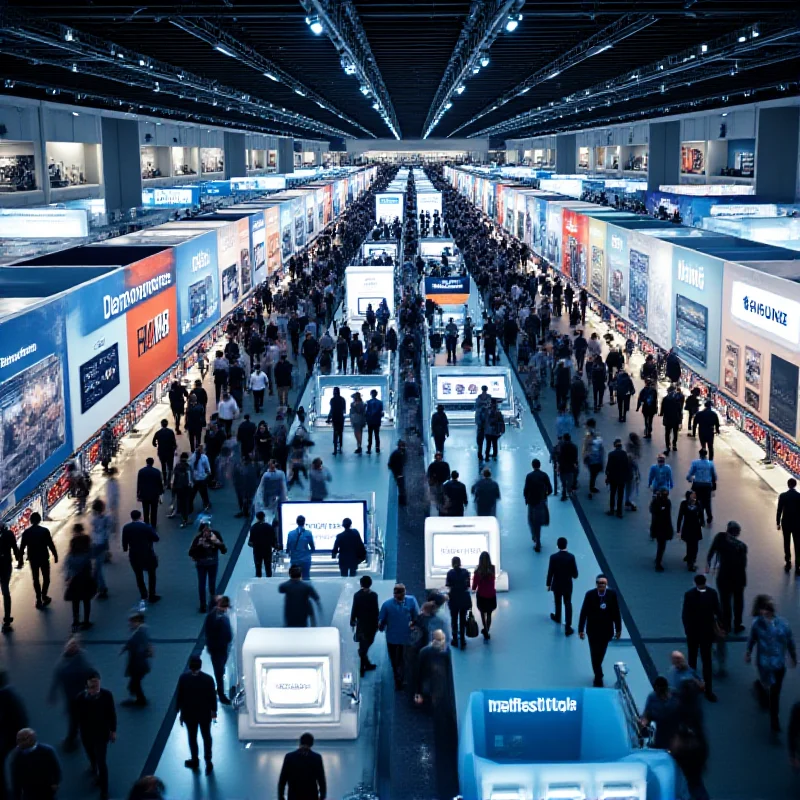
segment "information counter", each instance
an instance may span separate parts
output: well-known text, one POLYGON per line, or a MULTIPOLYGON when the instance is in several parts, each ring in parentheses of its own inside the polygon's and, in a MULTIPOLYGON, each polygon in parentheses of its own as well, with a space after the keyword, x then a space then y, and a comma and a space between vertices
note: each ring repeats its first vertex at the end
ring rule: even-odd
POLYGON ((633 748, 627 724, 617 690, 577 688, 529 691, 499 690, 476 692, 471 695, 460 734, 459 749, 459 774, 462 797, 467 800, 676 800, 676 765, 666 751, 633 748))
POLYGON ((316 414, 315 425, 325 427, 334 388, 338 387, 347 405, 347 415, 345 419, 345 425, 349 425, 349 413, 353 394, 358 391, 365 403, 371 399, 370 390, 377 390, 377 399, 381 400, 384 406, 384 417, 381 425, 389 426, 394 423, 395 413, 393 392, 391 390, 391 377, 388 373, 376 375, 315 375, 316 389, 314 400, 314 407, 316 414))
POLYGON ((508 591, 509 585, 508 574, 501 569, 500 532, 499 525, 496 517, 426 517, 424 530, 425 546, 425 589, 435 589, 444 587, 447 573, 451 568, 452 557, 457 556, 461 559, 462 567, 472 572, 477 566, 480 554, 485 551, 489 553, 496 570, 496 580, 495 585, 497 591, 508 591))

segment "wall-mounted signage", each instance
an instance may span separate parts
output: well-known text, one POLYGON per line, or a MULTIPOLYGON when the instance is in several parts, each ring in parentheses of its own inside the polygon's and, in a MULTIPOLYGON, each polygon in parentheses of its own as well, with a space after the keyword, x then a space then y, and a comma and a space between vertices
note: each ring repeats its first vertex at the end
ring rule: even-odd
POLYGON ((731 290, 731 313, 735 318, 790 344, 794 349, 800 345, 800 303, 740 281, 734 281, 731 290))

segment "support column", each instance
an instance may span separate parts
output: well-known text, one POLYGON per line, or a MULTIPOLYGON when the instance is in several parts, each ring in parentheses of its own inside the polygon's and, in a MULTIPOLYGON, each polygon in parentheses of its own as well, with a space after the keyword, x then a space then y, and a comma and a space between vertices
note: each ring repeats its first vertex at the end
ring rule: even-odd
POLYGON ((277 159, 277 170, 279 174, 291 174, 294 170, 294 143, 292 139, 282 138, 278 140, 277 159))
POLYGON ((755 175, 755 193, 761 201, 775 203, 794 203, 798 187, 798 148, 800 128, 800 106, 786 106, 759 109, 756 150, 755 175))
POLYGON ((575 175, 577 168, 577 143, 575 134, 561 134, 556 136, 556 172, 559 174, 575 175))
POLYGON ((674 185, 680 183, 680 150, 681 126, 680 121, 667 121, 669 122, 651 123, 649 127, 648 182, 648 191, 657 191, 661 184, 674 185))
POLYGON ((244 133, 224 132, 224 154, 225 178, 229 179, 233 177, 242 177, 246 175, 246 138, 244 133))
POLYGON ((101 118, 103 176, 107 212, 131 209, 142 205, 142 187, 139 132, 139 121, 105 117, 101 118))

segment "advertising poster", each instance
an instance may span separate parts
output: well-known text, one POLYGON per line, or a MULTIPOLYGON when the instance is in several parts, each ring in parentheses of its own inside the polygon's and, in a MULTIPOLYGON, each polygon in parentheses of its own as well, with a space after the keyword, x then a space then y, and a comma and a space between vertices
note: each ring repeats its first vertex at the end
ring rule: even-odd
POLYGON ((322 231, 325 226, 324 223, 324 201, 325 195, 323 187, 315 190, 314 196, 316 219, 316 223, 315 228, 318 234, 322 231))
POLYGON ((577 212, 565 208, 563 212, 563 228, 562 232, 563 252, 563 260, 562 271, 580 286, 587 286, 587 255, 589 231, 589 221, 587 217, 577 212))
MULTIPOLYGON (((128 335, 126 316, 136 305, 137 286, 127 284, 123 269, 82 285, 68 295, 66 328, 68 356, 72 439, 78 446, 96 433, 105 421, 121 410, 131 399, 128 335)), ((169 266, 165 265, 164 273, 154 276, 150 284, 142 284, 142 296, 149 297, 170 286, 174 281, 169 266)))
POLYGON ((269 206, 265 211, 266 229, 266 265, 267 275, 271 276, 280 270, 282 263, 280 217, 280 205, 269 206))
POLYGON ((473 375, 460 375, 456 376, 442 375, 436 375, 436 396, 437 402, 455 402, 459 403, 466 402, 472 402, 479 396, 482 386, 486 385, 490 396, 500 401, 504 401, 508 396, 508 389, 505 375, 482 375, 477 373, 473 375))
POLYGON ((462 305, 468 302, 470 291, 470 276, 446 278, 425 277, 425 296, 439 305, 462 305))
POLYGON ((292 199, 292 209, 294 224, 293 228, 294 232, 294 239, 295 251, 299 250, 306 244, 306 212, 305 197, 302 195, 292 199))
POLYGON ((533 245, 533 216, 534 212, 533 199, 532 195, 523 195, 524 211, 524 232, 523 241, 527 244, 530 249, 533 245))
POLYGON ((534 207, 532 223, 532 248, 535 253, 541 256, 545 256, 547 227, 547 201, 543 198, 537 196, 534 200, 534 207))
POLYGON ((678 298, 684 298, 684 302, 676 302, 675 345, 679 356, 686 359, 689 366, 714 383, 720 384, 720 356, 722 348, 722 293, 724 262, 716 258, 676 245, 669 245, 672 249, 673 275, 673 290, 678 298), (701 318, 706 319, 702 329, 693 327, 692 320, 699 322, 701 318), (684 310, 684 316, 678 319, 678 307, 684 310), (698 358, 700 351, 706 351, 705 359, 698 358), (705 340, 705 345, 701 341, 701 337, 705 340))
POLYGON ((649 246, 650 259, 649 272, 648 313, 648 334, 657 344, 666 349, 672 348, 673 312, 672 304, 673 268, 673 253, 671 244, 652 237, 649 246))
MULTIPOLYGON (((250 233, 250 218, 248 217, 236 221, 236 229, 238 240, 239 262, 239 273, 242 299, 248 295, 253 287, 253 276, 252 253, 250 233)), ((257 216, 263 216, 261 212, 257 212, 257 216)))
POLYGON ((724 388, 738 398, 739 388, 739 372, 740 348, 738 344, 726 339, 725 343, 724 366, 724 388))
POLYGON ((769 421, 777 427, 785 432, 793 438, 797 437, 798 381, 800 374, 800 369, 797 364, 788 361, 772 353, 771 358, 771 374, 769 404, 769 421))
POLYGON ((10 508, 32 491, 72 452, 72 438, 67 416, 70 403, 69 383, 67 377, 67 345, 65 331, 66 301, 60 297, 40 307, 27 310, 0 323, 0 507, 10 508))
POLYGON ((332 201, 333 195, 333 184, 328 184, 323 189, 323 226, 327 226, 333 219, 332 211, 333 205, 332 201))
POLYGON ((510 187, 506 187, 503 192, 503 200, 504 208, 502 225, 512 236, 515 232, 516 200, 517 191, 510 187))
POLYGON ((351 317, 364 318, 369 304, 376 310, 381 301, 385 299, 392 315, 394 314, 394 267, 390 266, 382 267, 350 267, 345 270, 345 287, 348 311, 351 317))
POLYGON ((560 269, 562 262, 562 219, 563 207, 553 202, 547 202, 547 226, 545 256, 555 268, 560 269))
POLYGON ((343 531, 342 520, 346 518, 351 519, 354 528, 358 530, 365 542, 368 536, 366 528, 367 520, 366 500, 329 500, 324 502, 287 501, 283 503, 281 516, 282 540, 285 544, 290 533, 297 528, 296 518, 301 515, 306 518, 305 526, 312 534, 316 551, 328 552, 332 550, 337 535, 343 531))
POLYGON ((745 385, 755 392, 760 393, 761 389, 762 353, 749 346, 745 346, 745 385))
POLYGON ((607 231, 606 223, 597 219, 589 218, 589 245, 590 281, 589 290, 598 297, 605 298, 606 294, 605 288, 606 276, 605 254, 607 231))
POLYGON ((219 274, 217 256, 217 231, 210 231, 199 235, 175 248, 178 297, 178 344, 181 353, 185 352, 194 342, 208 331, 220 318, 220 299, 219 274))
POLYGON ((200 200, 200 186, 193 187, 169 188, 144 188, 142 192, 142 205, 145 207, 191 207, 199 204, 200 200))
POLYGON ((607 302, 621 314, 627 316, 628 306, 629 258, 628 247, 628 231, 609 224, 607 224, 607 235, 606 257, 607 265, 607 302))
POLYGON ((240 263, 239 239, 236 223, 220 227, 217 231, 219 283, 220 287, 220 315, 225 317, 242 298, 240 279, 240 263))
MULTIPOLYGON (((342 208, 341 196, 343 180, 336 180, 333 185, 332 190, 332 218, 337 218, 341 212, 342 208)), ((377 195, 376 197, 376 212, 377 210, 377 195)))
POLYGON ((502 184, 495 184, 495 196, 494 207, 496 215, 496 221, 501 227, 505 227, 505 206, 504 195, 506 190, 506 186, 502 184))
MULTIPOLYGON (((339 189, 339 211, 334 213, 336 217, 347 208, 348 202, 348 191, 349 181, 347 177, 336 183, 339 189)), ((402 202, 401 204, 400 214, 402 219, 402 202)))
POLYGON ((252 268, 254 285, 258 286, 266 280, 267 276, 266 226, 266 212, 259 212, 249 217, 251 244, 252 242, 252 268))
POLYGON ((429 212, 433 218, 434 212, 442 213, 442 196, 440 192, 419 192, 417 195, 417 215, 421 211, 429 212))
POLYGON ((706 146, 705 142, 688 142, 681 145, 681 174, 700 175, 704 175, 706 170, 705 160, 705 150, 706 146))
POLYGON ((285 263, 294 253, 293 218, 293 211, 290 199, 281 203, 280 210, 281 246, 282 259, 285 263))
POLYGON ((126 314, 130 396, 132 400, 172 366, 178 357, 177 308, 174 250, 170 249, 125 268, 125 283, 129 291, 136 292, 142 286, 152 287, 146 299, 132 304, 126 314))
POLYGON ((403 221, 403 201, 404 195, 401 193, 381 193, 375 195, 376 209, 376 219, 392 222, 396 217, 403 221))
POLYGON ((650 271, 649 239, 642 234, 635 232, 631 232, 628 239, 629 253, 629 306, 628 315, 632 322, 641 329, 646 331, 648 326, 648 295, 650 271))

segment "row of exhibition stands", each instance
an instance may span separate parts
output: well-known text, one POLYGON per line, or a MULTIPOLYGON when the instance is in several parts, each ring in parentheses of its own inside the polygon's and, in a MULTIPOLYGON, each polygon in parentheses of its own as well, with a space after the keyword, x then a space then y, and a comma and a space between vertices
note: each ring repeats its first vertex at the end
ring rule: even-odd
POLYGON ((800 450, 798 444, 800 365, 800 261, 795 251, 695 228, 689 228, 497 181, 488 188, 460 169, 446 167, 446 179, 497 224, 521 239, 541 258, 575 284, 587 290, 596 311, 621 335, 649 354, 675 348, 684 366, 686 383, 710 395, 718 410, 792 474, 800 475, 800 450))
POLYGON ((138 420, 166 395, 170 384, 194 365, 198 348, 220 339, 226 318, 249 298, 254 287, 279 273, 287 260, 302 249, 375 180, 378 168, 365 168, 347 179, 313 182, 298 190, 222 209, 211 215, 170 223, 100 243, 71 248, 0 269, 0 408, 3 442, 0 466, 0 512, 16 532, 34 510, 44 514, 67 493, 66 461, 76 457, 87 470, 99 461, 99 431, 108 421, 117 438, 133 428, 138 420))

